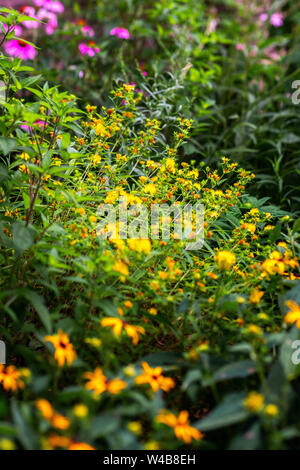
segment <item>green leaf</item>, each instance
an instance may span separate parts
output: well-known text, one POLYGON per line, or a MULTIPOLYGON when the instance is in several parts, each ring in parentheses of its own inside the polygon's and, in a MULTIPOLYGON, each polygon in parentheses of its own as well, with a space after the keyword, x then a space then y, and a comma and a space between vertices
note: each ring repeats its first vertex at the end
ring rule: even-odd
POLYGON ((245 361, 240 361, 228 364, 221 368, 216 372, 214 373, 213 378, 214 382, 236 378, 241 378, 246 377, 255 373, 256 371, 256 363, 251 360, 243 360, 245 361))
POLYGON ((40 318, 40 319, 47 331, 47 332, 51 332, 52 325, 51 322, 50 315, 48 310, 44 303, 44 299, 38 294, 33 291, 28 290, 24 291, 24 296, 32 305, 37 312, 40 318))
POLYGON ((246 396, 242 393, 234 393, 226 396, 225 398, 208 416, 194 424, 195 427, 201 431, 208 431, 224 427, 243 421, 247 419, 249 415, 248 411, 244 408, 243 401, 246 396))
POLYGON ((24 251, 32 246, 34 242, 34 237, 32 231, 27 227, 25 227, 24 223, 20 221, 18 221, 13 224, 12 228, 13 242, 14 247, 16 251, 17 256, 21 254, 24 251))
POLYGON ((254 450, 260 448, 261 440, 261 430, 259 422, 255 422, 246 432, 239 435, 234 438, 229 446, 229 450, 254 450))
POLYGON ((16 429, 18 438, 25 450, 33 450, 37 448, 36 436, 32 428, 28 424, 21 409, 16 401, 12 400, 11 406, 12 416, 16 429))
POLYGON ((7 138, 2 136, 0 138, 0 149, 1 153, 5 156, 12 152, 17 150, 18 148, 17 142, 16 139, 11 138, 7 138))

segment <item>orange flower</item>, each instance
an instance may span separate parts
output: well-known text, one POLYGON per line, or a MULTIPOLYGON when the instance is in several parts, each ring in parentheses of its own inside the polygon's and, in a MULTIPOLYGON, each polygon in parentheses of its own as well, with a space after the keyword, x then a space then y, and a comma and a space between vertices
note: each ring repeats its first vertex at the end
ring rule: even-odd
POLYGON ((55 349, 54 356, 59 366, 62 367, 64 366, 65 362, 69 365, 71 365, 77 356, 73 346, 70 342, 68 335, 59 330, 57 334, 50 336, 50 335, 45 337, 44 340, 52 343, 55 349))
POLYGON ((41 412, 42 416, 54 427, 61 430, 64 430, 68 428, 70 424, 70 422, 67 418, 60 414, 56 413, 55 412, 52 406, 48 400, 44 399, 40 399, 36 401, 36 405, 37 409, 41 412))
POLYGON ((289 312, 285 315, 284 320, 285 323, 290 324, 296 323, 298 329, 300 329, 300 307, 296 302, 292 300, 289 300, 285 302, 287 307, 289 308, 289 312))
POLYGON ((117 378, 110 380, 105 376, 100 368, 96 368, 93 372, 87 372, 83 375, 88 381, 85 386, 86 390, 91 390, 98 395, 102 394, 103 392, 107 391, 112 394, 118 394, 128 385, 123 381, 117 378))
POLYGON ((49 421, 50 420, 51 420, 54 414, 54 411, 51 405, 48 400, 44 399, 40 399, 36 401, 36 406, 39 410, 45 419, 49 421))
POLYGON ((132 338, 132 341, 134 345, 138 344, 139 339, 139 335, 145 334, 145 330, 143 327, 130 325, 127 322, 115 317, 106 317, 108 318, 104 318, 101 322, 101 326, 106 327, 108 327, 107 326, 112 328, 113 332, 116 336, 120 336, 123 329, 123 327, 128 336, 132 338))
POLYGON ((68 428, 70 424, 70 422, 67 418, 60 414, 54 414, 52 418, 51 422, 53 426, 54 427, 61 430, 64 430, 68 428))
POLYGON ((70 444, 70 438, 53 434, 49 436, 48 441, 52 449, 53 448, 58 448, 56 447, 64 448, 68 447, 70 444))
POLYGON ((0 364, 0 384, 2 383, 3 388, 8 391, 8 390, 12 390, 14 392, 20 389, 24 388, 25 384, 24 383, 21 379, 22 375, 20 371, 17 370, 15 366, 11 365, 12 366, 5 367, 4 365, 0 364))
POLYGON ((143 361, 142 366, 144 370, 144 373, 135 378, 135 384, 149 384, 154 392, 158 391, 160 389, 167 392, 175 386, 175 383, 173 379, 168 377, 164 377, 162 374, 162 367, 151 368, 148 363, 144 362, 143 361))
POLYGON ((291 259, 289 254, 286 250, 283 256, 279 251, 276 251, 276 250, 271 253, 270 257, 263 262, 262 267, 268 274, 274 274, 278 273, 283 275, 285 272, 286 267, 289 267, 293 269, 299 265, 298 261, 295 259, 291 259))
POLYGON ((91 450, 96 450, 95 448, 90 445, 86 443, 80 442, 76 442, 78 443, 71 443, 68 449, 69 450, 86 450, 84 451, 91 450))
POLYGON ((192 439, 199 440, 203 439, 203 434, 195 428, 189 425, 189 418, 188 420, 189 415, 187 411, 181 411, 178 417, 173 414, 164 410, 157 416, 156 420, 161 423, 165 424, 170 427, 172 427, 177 438, 184 441, 185 443, 190 444, 192 441, 192 439))
POLYGON ((263 291, 259 291, 257 287, 252 291, 252 292, 249 298, 250 303, 257 304, 259 303, 261 299, 264 294, 264 292, 263 291))
POLYGON ((86 450, 84 451, 91 450, 96 450, 95 448, 90 445, 86 443, 80 442, 75 442, 70 444, 68 450, 86 450))

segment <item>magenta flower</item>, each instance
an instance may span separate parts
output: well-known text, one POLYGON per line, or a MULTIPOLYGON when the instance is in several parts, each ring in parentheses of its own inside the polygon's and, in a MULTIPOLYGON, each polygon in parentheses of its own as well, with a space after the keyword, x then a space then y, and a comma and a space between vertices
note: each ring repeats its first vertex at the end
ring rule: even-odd
MULTIPOLYGON (((24 6, 21 8, 21 12, 26 15, 36 19, 38 19, 36 15, 36 9, 30 6, 24 6)), ((38 21, 28 20, 29 21, 25 21, 22 23, 26 28, 31 29, 36 29, 40 27, 40 23, 38 21)))
POLYGON ((283 14, 281 12, 277 12, 277 13, 272 14, 270 19, 270 23, 275 27, 279 27, 283 25, 283 14))
POLYGON ((61 13, 64 11, 64 7, 62 3, 60 1, 44 0, 33 0, 33 2, 35 6, 43 8, 54 13, 61 13))
POLYGON ((89 37, 93 37, 95 34, 94 29, 87 25, 84 25, 81 29, 82 32, 84 36, 89 37))
POLYGON ((56 30, 58 26, 57 15, 54 13, 43 8, 42 8, 38 11, 38 15, 37 15, 39 20, 43 21, 47 20, 45 27, 46 34, 51 35, 56 30))
MULTIPOLYGON (((15 36, 20 37, 22 34, 22 29, 19 25, 15 25, 11 30, 10 32, 14 31, 15 36)), ((7 33, 8 29, 8 27, 4 22, 3 24, 4 29, 7 33)))
POLYGON ((92 42, 88 43, 90 44, 80 43, 78 47, 79 51, 82 55, 87 55, 91 57, 95 56, 96 53, 100 52, 100 49, 97 47, 95 47, 95 43, 92 42))
POLYGON ((128 30, 124 28, 115 27, 110 31, 110 35, 115 36, 116 36, 121 39, 128 39, 130 38, 130 34, 128 30))
POLYGON ((267 21, 268 17, 268 14, 266 13, 262 13, 259 17, 260 21, 264 22, 267 21))
POLYGON ((33 60, 35 57, 37 53, 36 49, 32 46, 21 40, 15 39, 10 40, 5 43, 4 44, 4 48, 7 54, 8 54, 13 57, 17 57, 22 59, 25 60, 33 60))
POLYGON ((45 121, 37 120, 39 121, 35 121, 31 126, 25 121, 20 127, 21 129, 29 132, 32 133, 32 127, 37 127, 41 129, 43 129, 48 126, 48 123, 44 122, 45 121))

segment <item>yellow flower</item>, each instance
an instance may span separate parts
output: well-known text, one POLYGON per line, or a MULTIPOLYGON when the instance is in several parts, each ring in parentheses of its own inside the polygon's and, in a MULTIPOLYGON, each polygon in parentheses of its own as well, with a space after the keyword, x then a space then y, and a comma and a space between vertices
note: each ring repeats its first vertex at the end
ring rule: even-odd
POLYGON ((298 329, 300 329, 300 307, 296 302, 292 300, 289 300, 285 302, 287 307, 289 308, 289 312, 285 315, 284 320, 285 323, 290 324, 296 323, 298 329))
POLYGON ((17 370, 15 366, 11 365, 6 367, 2 364, 0 364, 0 384, 2 384, 3 388, 7 391, 11 390, 11 391, 15 392, 19 389, 20 389, 24 388, 25 384, 24 383, 21 379, 22 375, 19 370, 17 370))
POLYGON ((123 262, 120 259, 118 262, 117 260, 113 266, 113 269, 114 271, 119 273, 123 275, 123 276, 127 276, 129 275, 129 271, 127 265, 123 262))
POLYGON ((247 332, 250 333, 257 335, 262 335, 263 333, 262 329, 258 326, 254 324, 249 324, 247 328, 247 332))
POLYGON ((271 403, 265 407, 264 412, 265 415, 270 416, 270 418, 275 418, 275 416, 277 416, 279 412, 278 407, 272 403, 271 403))
POLYGON ((88 390, 92 390, 97 396, 107 391, 112 394, 118 394, 128 385, 123 381, 117 378, 110 380, 105 376, 100 368, 96 368, 93 372, 85 372, 84 377, 89 380, 84 387, 88 390))
POLYGON ((131 250, 141 253, 149 254, 151 251, 151 243, 149 239, 128 239, 128 245, 131 250))
POLYGON ((164 377, 162 374, 162 367, 151 368, 148 363, 142 361, 142 365, 144 372, 135 379, 135 384, 149 384, 153 391, 156 392, 160 389, 166 392, 175 387, 175 383, 173 379, 168 377, 164 377))
POLYGON ((217 254, 215 258, 218 264, 219 269, 222 270, 228 270, 235 264, 236 260, 235 254, 229 251, 225 250, 223 251, 219 251, 217 254))
POLYGON ((130 365, 129 365, 125 367, 124 370, 125 375, 129 376, 127 377, 131 377, 135 376, 136 372, 134 367, 130 365))
POLYGON ((255 233, 256 229, 256 225, 251 223, 243 223, 241 226, 242 229, 246 229, 247 230, 253 235, 255 233))
POLYGON ((30 155, 29 157, 28 153, 22 152, 24 153, 21 153, 19 157, 24 160, 27 161, 30 159, 30 155))
POLYGON ((155 193, 156 195, 157 190, 155 185, 152 183, 148 183, 150 184, 145 185, 144 190, 145 192, 150 194, 152 197, 155 193))
POLYGON ((94 223, 97 222, 97 217, 92 215, 92 216, 89 217, 90 222, 94 223))
POLYGON ((139 335, 145 334, 145 330, 143 327, 130 325, 127 322, 115 317, 106 317, 108 318, 104 318, 101 322, 101 326, 106 327, 111 327, 113 331, 116 336, 120 336, 123 329, 123 327, 128 336, 132 338, 132 341, 134 345, 138 344, 140 338, 139 335))
POLYGON ((244 402, 244 404, 247 410, 251 412, 256 413, 261 411, 264 405, 264 396, 261 394, 254 391, 253 391, 249 393, 244 402))
POLYGON ((140 422, 136 421, 131 421, 133 422, 128 423, 127 427, 129 431, 130 431, 135 434, 140 435, 142 432, 142 426, 140 422))
POLYGON ((160 448, 159 443, 156 441, 147 441, 149 442, 145 443, 145 447, 144 445, 145 450, 159 450, 160 448))
POLYGON ((186 444, 190 444, 192 441, 192 439, 199 440, 203 439, 203 434, 195 428, 189 425, 189 415, 187 411, 181 411, 178 417, 173 414, 163 410, 157 417, 156 420, 161 423, 165 424, 170 427, 174 428, 174 432, 177 438, 184 441, 186 444))
POLYGON ((102 342, 100 339, 93 337, 91 338, 85 338, 85 342, 96 348, 99 348, 101 346, 102 342))
POLYGON ((264 294, 264 292, 263 291, 259 291, 258 288, 255 288, 252 292, 249 298, 250 303, 257 304, 261 301, 260 300, 264 294))
POLYGON ((283 256, 279 251, 276 251, 276 250, 271 253, 270 257, 263 262, 262 266, 263 270, 269 274, 274 274, 278 273, 283 275, 285 272, 286 267, 296 268, 299 265, 296 259, 291 259, 289 254, 286 250, 283 256))
POLYGON ((168 171, 173 174, 175 173, 175 160, 171 158, 167 158, 165 162, 165 167, 167 170, 168 171))
POLYGON ((55 349, 54 356, 59 366, 63 367, 65 363, 71 365, 77 356, 73 346, 70 342, 68 335, 60 330, 56 335, 49 335, 44 338, 45 341, 52 343, 55 349))
POLYGON ((86 405, 82 403, 78 404, 73 407, 73 414, 78 418, 85 418, 88 414, 88 409, 86 405))
POLYGON ((0 448, 1 450, 10 451, 15 450, 15 445, 13 441, 7 438, 1 438, 0 441, 0 448))
POLYGON ((158 312, 157 309, 152 307, 153 308, 151 308, 148 310, 151 315, 156 316, 158 312))
POLYGON ((262 312, 258 314, 258 318, 262 320, 268 320, 269 318, 269 317, 266 313, 262 312))
POLYGON ((279 412, 278 407, 274 404, 268 404, 264 409, 264 414, 265 414, 270 417, 275 417, 277 416, 279 412))
POLYGON ((101 137, 105 136, 106 132, 106 129, 101 120, 97 120, 95 131, 97 136, 101 136, 101 137))

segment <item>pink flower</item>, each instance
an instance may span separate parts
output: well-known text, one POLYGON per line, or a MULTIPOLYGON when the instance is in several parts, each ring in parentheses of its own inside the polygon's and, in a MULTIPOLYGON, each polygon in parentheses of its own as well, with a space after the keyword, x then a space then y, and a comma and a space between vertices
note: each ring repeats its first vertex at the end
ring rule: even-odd
POLYGON ((100 49, 97 47, 95 47, 95 43, 92 42, 88 43, 90 44, 80 43, 78 47, 79 51, 82 55, 87 55, 91 57, 95 56, 96 53, 100 52, 100 49))
POLYGON ((236 49, 239 51, 243 51, 245 48, 245 44, 241 43, 237 43, 236 45, 236 49))
POLYGON ((260 21, 264 22, 267 21, 268 17, 267 13, 262 13, 259 17, 260 21))
MULTIPOLYGON (((19 25, 15 25, 11 30, 10 32, 14 31, 14 35, 18 37, 22 35, 22 29, 19 25)), ((3 24, 4 29, 7 33, 8 30, 8 26, 4 23, 3 24)))
POLYGON ((4 46, 6 53, 13 57, 17 57, 22 59, 25 60, 33 60, 35 57, 37 53, 36 49, 32 46, 21 40, 15 39, 10 40, 5 43, 4 42, 4 46))
MULTIPOLYGON (((38 19, 36 15, 36 9, 30 6, 24 6, 20 8, 21 13, 22 13, 33 18, 38 19)), ((31 29, 36 29, 40 27, 40 23, 38 21, 34 21, 28 20, 29 21, 25 21, 22 23, 26 28, 31 29)))
POLYGON ((45 23, 45 28, 46 34, 51 35, 57 29, 58 25, 57 17, 56 14, 43 8, 41 8, 38 12, 37 16, 39 20, 44 21, 44 20, 48 20, 46 24, 45 23))
POLYGON ((270 19, 270 23, 275 27, 279 27, 283 25, 283 14, 281 12, 277 12, 277 13, 272 14, 270 19))
POLYGON ((128 39, 130 38, 130 34, 128 30, 124 28, 115 27, 110 31, 110 35, 115 36, 116 36, 121 39, 128 39))
POLYGON ((84 25, 81 29, 82 32, 84 36, 89 37, 93 37, 95 34, 94 29, 87 25, 84 25))
POLYGON ((38 7, 42 7, 43 8, 54 13, 61 13, 64 11, 64 7, 62 3, 60 1, 44 0, 33 0, 34 5, 38 7))
POLYGON ((213 18, 213 20, 212 18, 208 24, 206 33, 209 34, 213 33, 216 29, 217 26, 219 22, 219 19, 217 18, 213 18))
POLYGON ((32 128, 33 126, 38 127, 41 129, 43 129, 48 126, 48 123, 44 122, 45 121, 37 120, 39 121, 35 121, 30 127, 26 121, 20 126, 22 130, 23 130, 27 131, 31 133, 32 132, 32 128))

